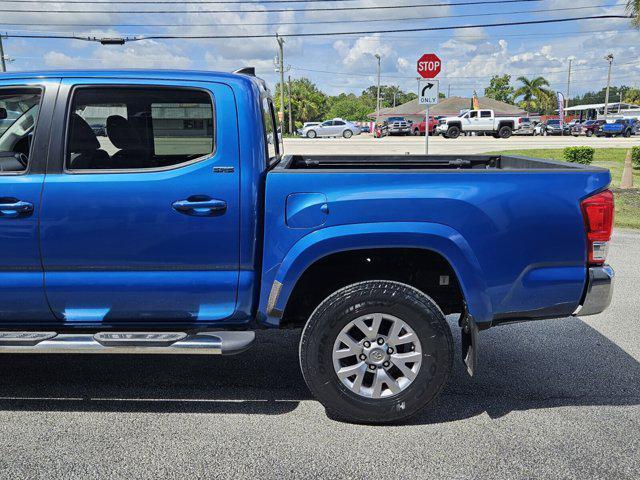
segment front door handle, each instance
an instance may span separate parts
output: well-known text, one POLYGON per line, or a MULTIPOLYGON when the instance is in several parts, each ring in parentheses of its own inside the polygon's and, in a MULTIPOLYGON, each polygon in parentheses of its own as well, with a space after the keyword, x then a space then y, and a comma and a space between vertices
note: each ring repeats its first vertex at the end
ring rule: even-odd
POLYGON ((23 217, 31 215, 34 211, 34 207, 32 203, 27 202, 18 200, 14 198, 4 198, 0 200, 0 218, 10 218, 23 217))
POLYGON ((173 203, 172 206, 177 212, 194 216, 218 216, 223 214, 226 212, 227 206, 226 202, 222 200, 216 199, 206 196, 199 195, 197 196, 192 196, 185 200, 180 200, 173 203))

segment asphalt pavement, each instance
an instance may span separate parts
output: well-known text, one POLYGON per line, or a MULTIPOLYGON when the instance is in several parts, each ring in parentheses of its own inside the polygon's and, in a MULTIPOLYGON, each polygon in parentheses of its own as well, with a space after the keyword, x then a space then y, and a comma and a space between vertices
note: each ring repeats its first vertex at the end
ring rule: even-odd
POLYGON ((386 479, 457 478, 515 479, 520 478, 637 478, 640 467, 640 293, 640 232, 620 231, 615 234, 609 258, 617 273, 613 306, 603 314, 583 319, 569 318, 502 326, 480 333, 480 368, 474 380, 468 377, 460 360, 458 328, 454 328, 457 362, 448 386, 435 404, 405 425, 380 427, 352 425, 331 420, 305 387, 297 362, 298 331, 261 331, 254 347, 244 355, 233 357, 179 356, 66 356, 0 355, 0 479, 270 478, 382 478, 386 479))

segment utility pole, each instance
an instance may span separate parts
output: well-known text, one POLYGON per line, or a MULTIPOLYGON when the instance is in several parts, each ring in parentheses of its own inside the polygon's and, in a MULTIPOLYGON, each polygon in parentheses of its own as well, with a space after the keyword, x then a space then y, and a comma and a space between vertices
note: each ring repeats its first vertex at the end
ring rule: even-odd
POLYGON ((608 75, 606 90, 605 99, 604 115, 606 120, 608 113, 609 96, 611 77, 612 64, 614 57, 615 56, 611 53, 604 57, 605 60, 609 62, 608 75))
MULTIPOLYGON (((278 43, 279 47, 279 60, 280 82, 280 90, 281 97, 279 115, 279 120, 282 124, 284 121, 284 87, 285 89, 284 80, 284 55, 283 51, 284 39, 276 33, 276 39, 278 43)), ((284 131, 284 128, 281 130, 284 131)))
POLYGON ((0 34, 0 64, 1 72, 6 72, 6 66, 4 52, 2 40, 3 38, 2 34, 0 34))
POLYGON ((289 132, 292 136, 293 132, 292 109, 291 96, 291 77, 289 74, 288 79, 288 103, 289 125, 289 132))
POLYGON ((567 93, 565 101, 565 109, 569 107, 569 101, 570 91, 571 79, 572 59, 569 59, 568 77, 567 84, 567 93))
POLYGON ((380 124, 379 123, 380 111, 380 79, 381 61, 381 57, 379 54, 375 54, 375 58, 377 59, 377 92, 376 115, 376 125, 380 124))
POLYGON ((450 98, 451 96, 451 83, 448 84, 448 89, 447 98, 450 98))

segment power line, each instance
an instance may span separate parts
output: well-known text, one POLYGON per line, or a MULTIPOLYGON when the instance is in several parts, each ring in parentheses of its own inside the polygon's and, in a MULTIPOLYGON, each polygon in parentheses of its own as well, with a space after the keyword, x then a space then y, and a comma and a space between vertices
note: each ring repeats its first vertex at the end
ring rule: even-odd
MULTIPOLYGON (((341 75, 353 77, 354 76, 371 77, 377 75, 374 73, 348 72, 340 71, 332 71, 313 69, 298 67, 291 65, 292 70, 333 75, 341 75)), ((486 75, 470 76, 458 75, 449 77, 447 76, 439 76, 440 79, 450 80, 465 79, 482 79, 491 77, 494 75, 502 75, 497 73, 494 73, 486 75)), ((551 69, 541 72, 518 72, 517 75, 520 76, 549 75, 547 74, 566 73, 566 68, 560 69, 551 69)), ((384 78, 404 80, 415 80, 417 75, 409 76, 397 76, 383 75, 384 78)), ((593 71, 594 69, 607 68, 609 66, 596 66, 581 68, 573 68, 572 72, 585 71, 593 71)), ((631 65, 637 65, 637 60, 617 64, 618 66, 631 65)), ((635 74, 634 72, 629 74, 635 74)))
MULTIPOLYGON (((630 15, 598 15, 592 16, 524 21, 468 25, 395 29, 337 32, 311 32, 278 34, 282 37, 305 37, 326 36, 361 35, 383 33, 391 33, 456 30, 460 29, 487 28, 509 26, 543 24, 571 22, 585 20, 608 19, 627 19, 634 18, 630 15)), ((55 34, 26 34, 5 34, 5 37, 41 39, 70 39, 99 42, 105 44, 122 44, 135 41, 178 39, 184 40, 197 39, 237 39, 260 38, 272 38, 273 34, 227 35, 184 35, 158 34, 133 37, 123 37, 105 38, 86 36, 55 34)))
POLYGON ((214 13, 268 13, 291 12, 334 11, 382 10, 416 8, 427 7, 440 7, 463 6, 496 4, 517 3, 540 2, 545 0, 480 0, 476 1, 469 1, 445 3, 432 3, 408 5, 392 5, 376 6, 330 7, 259 9, 217 10, 136 10, 132 11, 126 10, 68 10, 32 9, 28 10, 20 9, 0 9, 0 12, 9 13, 39 13, 56 14, 79 13, 134 14, 171 14, 178 13, 191 14, 214 13))
MULTIPOLYGON (((624 6, 624 3, 609 4, 604 4, 591 6, 575 7, 569 7, 550 9, 521 10, 517 11, 465 14, 449 15, 440 15, 425 17, 409 17, 385 19, 357 19, 335 20, 305 21, 277 22, 254 22, 232 23, 189 23, 188 27, 218 27, 257 26, 327 24, 359 23, 380 22, 415 21, 437 19, 459 18, 504 15, 512 15, 538 13, 592 9, 607 7, 624 6)), ((9 22, 0 22, 0 25, 25 26, 60 26, 85 27, 181 27, 186 25, 182 23, 142 24, 131 23, 127 24, 103 23, 99 24, 95 23, 91 24, 67 23, 45 23, 23 22, 19 23, 9 22)))

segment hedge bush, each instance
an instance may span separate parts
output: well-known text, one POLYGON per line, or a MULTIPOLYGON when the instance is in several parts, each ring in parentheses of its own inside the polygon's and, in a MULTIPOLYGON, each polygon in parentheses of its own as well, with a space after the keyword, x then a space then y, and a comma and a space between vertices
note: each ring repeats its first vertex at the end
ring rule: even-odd
POLYGON ((640 146, 634 146, 632 149, 632 160, 633 168, 636 169, 640 169, 640 146))
POLYGON ((595 150, 594 148, 585 146, 576 146, 574 147, 566 147, 563 152, 563 156, 565 160, 569 162, 582 164, 587 165, 591 164, 593 161, 595 150))

